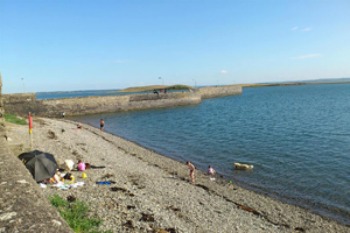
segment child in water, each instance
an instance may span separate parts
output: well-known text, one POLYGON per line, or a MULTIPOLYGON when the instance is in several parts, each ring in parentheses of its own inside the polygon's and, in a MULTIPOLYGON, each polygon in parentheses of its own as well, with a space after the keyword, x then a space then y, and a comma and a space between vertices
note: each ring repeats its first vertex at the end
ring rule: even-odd
POLYGON ((105 123, 103 119, 100 119, 100 130, 103 131, 104 129, 104 127, 105 123))
POLYGON ((216 172, 209 164, 208 169, 208 173, 210 176, 214 176, 216 172))
POLYGON ((208 175, 210 176, 210 180, 213 181, 215 180, 215 177, 214 177, 216 173, 216 172, 209 164, 208 169, 208 175))

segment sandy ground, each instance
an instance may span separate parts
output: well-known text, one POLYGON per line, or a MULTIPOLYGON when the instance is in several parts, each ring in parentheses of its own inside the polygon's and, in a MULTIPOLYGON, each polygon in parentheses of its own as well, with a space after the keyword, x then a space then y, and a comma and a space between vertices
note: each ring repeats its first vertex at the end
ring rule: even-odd
MULTIPOLYGON (((106 166, 101 169, 90 169, 86 171, 87 178, 83 179, 80 172, 76 171, 72 172, 78 181, 86 182, 84 186, 67 190, 61 190, 56 187, 49 186, 41 191, 47 197, 57 194, 65 198, 71 195, 87 203, 90 207, 92 215, 97 216, 103 220, 100 230, 111 230, 115 232, 179 232, 189 233, 200 232, 329 232, 350 232, 350 227, 342 225, 309 212, 301 208, 283 203, 262 195, 257 194, 226 182, 210 181, 209 176, 197 171, 195 185, 188 183, 188 170, 186 165, 157 154, 128 141, 86 125, 81 129, 77 129, 76 123, 65 120, 34 118, 34 127, 32 139, 32 148, 52 153, 60 165, 65 159, 82 160, 96 166, 106 166), (96 181, 112 181, 112 185, 97 185, 96 181)), ((7 129, 15 150, 26 150, 31 146, 27 127, 10 125, 7 129)))

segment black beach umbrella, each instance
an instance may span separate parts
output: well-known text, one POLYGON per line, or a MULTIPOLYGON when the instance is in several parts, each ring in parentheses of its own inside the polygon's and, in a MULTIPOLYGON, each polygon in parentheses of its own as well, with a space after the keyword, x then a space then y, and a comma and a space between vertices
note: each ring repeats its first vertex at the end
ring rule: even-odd
POLYGON ((53 155, 48 153, 43 152, 38 150, 34 150, 34 151, 29 152, 19 155, 19 159, 22 160, 22 161, 33 176, 36 181, 39 182, 49 178, 53 177, 58 167, 57 163, 53 155))

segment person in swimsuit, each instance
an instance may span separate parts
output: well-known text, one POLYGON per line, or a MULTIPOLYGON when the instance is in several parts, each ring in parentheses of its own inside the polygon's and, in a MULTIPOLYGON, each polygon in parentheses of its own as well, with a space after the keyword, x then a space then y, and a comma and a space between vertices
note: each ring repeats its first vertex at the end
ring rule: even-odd
POLYGON ((103 119, 100 119, 100 130, 102 130, 103 132, 104 128, 105 123, 103 119))
POLYGON ((216 172, 209 164, 208 169, 208 173, 210 176, 214 176, 216 172))
POLYGON ((78 160, 78 162, 77 167, 78 171, 85 171, 86 167, 86 164, 80 160, 78 160))
POLYGON ((195 172, 196 168, 195 167, 191 162, 187 161, 186 164, 187 165, 190 172, 189 175, 191 183, 194 184, 195 182, 195 172))
POLYGON ((208 175, 210 176, 210 180, 213 181, 215 180, 215 176, 216 172, 209 164, 208 169, 208 175))

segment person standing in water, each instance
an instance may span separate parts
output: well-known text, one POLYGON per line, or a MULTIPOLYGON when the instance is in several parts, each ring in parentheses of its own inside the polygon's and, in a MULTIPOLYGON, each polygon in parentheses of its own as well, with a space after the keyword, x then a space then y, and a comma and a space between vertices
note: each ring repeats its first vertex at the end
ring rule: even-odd
POLYGON ((194 184, 195 184, 195 171, 196 169, 194 165, 189 161, 187 161, 186 164, 187 165, 190 172, 189 174, 190 180, 191 183, 194 184))
POLYGON ((100 130, 102 130, 103 132, 104 128, 105 123, 103 119, 100 119, 100 130))
POLYGON ((210 176, 210 180, 213 181, 215 180, 215 176, 216 172, 209 164, 208 169, 208 175, 210 176))
POLYGON ((214 176, 216 172, 209 164, 208 169, 208 173, 210 176, 214 176))

